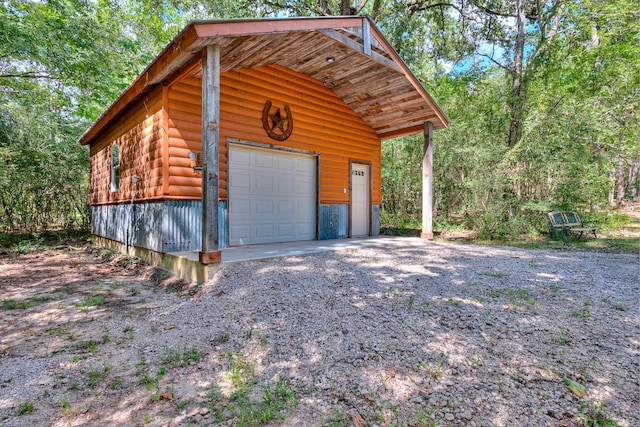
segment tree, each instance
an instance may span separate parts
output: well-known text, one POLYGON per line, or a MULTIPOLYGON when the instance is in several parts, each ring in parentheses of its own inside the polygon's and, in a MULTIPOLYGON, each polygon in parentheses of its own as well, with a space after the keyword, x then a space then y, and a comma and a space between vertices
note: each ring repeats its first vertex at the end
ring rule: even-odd
POLYGON ((119 17, 126 16, 117 4, 100 1, 96 3, 76 0, 57 0, 42 2, 26 2, 9 0, 0 4, 0 225, 8 229, 18 228, 29 231, 37 231, 52 226, 88 225, 88 154, 77 142, 82 133, 130 82, 152 56, 142 54, 144 47, 119 17))

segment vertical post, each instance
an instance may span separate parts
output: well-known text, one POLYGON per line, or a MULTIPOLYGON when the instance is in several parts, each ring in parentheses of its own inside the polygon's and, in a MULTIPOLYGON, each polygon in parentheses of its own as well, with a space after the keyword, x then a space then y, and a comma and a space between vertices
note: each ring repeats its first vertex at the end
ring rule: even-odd
POLYGON ((202 61, 202 157, 203 161, 202 170, 202 246, 199 258, 201 263, 206 264, 220 262, 221 254, 219 250, 218 216, 219 182, 219 139, 220 95, 220 48, 218 44, 208 45, 203 52, 202 61))
POLYGON ((370 56, 372 54, 371 45, 371 32, 369 20, 367 17, 363 17, 363 53, 370 56))
POLYGON ((428 121, 424 123, 424 137, 422 171, 422 227, 421 238, 433 240, 433 224, 432 220, 433 198, 433 154, 432 141, 433 127, 432 122, 428 121))

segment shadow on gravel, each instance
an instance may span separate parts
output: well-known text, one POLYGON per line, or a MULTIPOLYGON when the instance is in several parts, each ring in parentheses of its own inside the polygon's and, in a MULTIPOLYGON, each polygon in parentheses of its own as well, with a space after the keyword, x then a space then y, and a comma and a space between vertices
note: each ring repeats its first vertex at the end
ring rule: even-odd
MULTIPOLYGON (((281 376, 298 380, 316 419, 328 409, 358 413, 369 423, 413 423, 420 426, 419 420, 433 419, 454 425, 550 425, 575 422, 588 401, 572 395, 561 380, 565 375, 589 386, 589 398, 606 403, 619 420, 637 420, 638 393, 634 391, 637 372, 637 347, 633 332, 638 330, 637 285, 634 280, 633 256, 620 255, 619 265, 613 268, 609 255, 539 251, 434 244, 426 247, 386 251, 359 249, 332 255, 318 255, 252 263, 245 269, 228 268, 237 275, 232 282, 251 284, 227 290, 221 305, 233 313, 234 301, 265 301, 248 312, 234 315, 231 336, 241 336, 248 331, 257 331, 269 341, 259 363, 264 365, 266 377, 281 376)), ((212 286, 226 290, 223 276, 212 286)))
MULTIPOLYGON (((162 291, 138 277, 105 277, 86 265, 64 280, 46 261, 37 267, 44 275, 17 287, 1 297, 14 301, 39 292, 62 296, 24 310, 3 308, 2 342, 0 382, 10 397, 0 397, 0 422, 10 426, 37 423, 164 425, 345 425, 467 426, 554 426, 579 425, 578 415, 591 414, 603 402, 602 416, 617 420, 621 426, 640 425, 640 369, 638 260, 636 255, 572 251, 546 251, 433 243, 388 249, 363 248, 303 256, 224 265, 213 281, 204 285, 198 298, 181 297, 162 291), (584 396, 573 395, 563 381, 564 376, 585 386, 584 396), (19 325, 21 321, 39 331, 40 349, 19 325), (18 405, 26 400, 37 403, 34 411, 17 417, 18 405), (94 306, 77 306, 102 293, 108 294, 107 302, 94 306), (45 331, 55 323, 69 326, 56 337, 45 331), (12 381, 28 381, 30 386, 12 393, 12 381), (63 301, 68 310, 60 312, 55 306, 63 301), (46 370, 37 366, 48 357, 46 370)), ((11 278, 1 274, 3 288, 11 278)))

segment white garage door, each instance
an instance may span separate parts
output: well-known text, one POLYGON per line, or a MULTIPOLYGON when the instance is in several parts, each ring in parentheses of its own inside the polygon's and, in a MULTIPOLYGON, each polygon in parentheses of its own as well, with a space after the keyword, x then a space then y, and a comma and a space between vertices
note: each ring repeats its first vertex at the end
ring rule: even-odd
POLYGON ((228 166, 229 170, 229 242, 231 246, 238 245, 306 240, 313 240, 315 236, 315 157, 274 150, 270 150, 238 145, 230 145, 228 166))

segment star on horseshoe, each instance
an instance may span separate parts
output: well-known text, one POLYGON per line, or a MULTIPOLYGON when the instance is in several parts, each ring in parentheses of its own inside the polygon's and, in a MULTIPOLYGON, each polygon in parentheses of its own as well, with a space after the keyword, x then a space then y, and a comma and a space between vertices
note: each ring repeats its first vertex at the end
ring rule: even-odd
POLYGON ((272 101, 268 100, 264 105, 262 119, 263 127, 269 136, 274 140, 283 141, 290 137, 293 130, 293 120, 290 108, 286 103, 284 106, 285 115, 283 116, 281 109, 277 107, 275 112, 271 114, 272 101))

